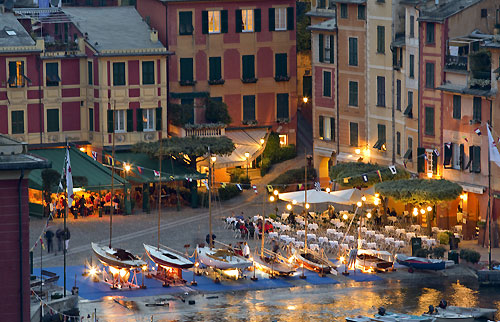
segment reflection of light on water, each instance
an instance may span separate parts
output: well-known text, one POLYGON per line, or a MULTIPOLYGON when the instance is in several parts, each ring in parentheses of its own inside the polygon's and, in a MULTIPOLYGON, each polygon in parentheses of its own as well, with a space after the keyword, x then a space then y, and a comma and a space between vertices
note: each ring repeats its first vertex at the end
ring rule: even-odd
POLYGON ((286 308, 289 310, 295 310, 296 308, 296 306, 294 305, 290 305, 286 308))
POLYGON ((478 297, 477 299, 478 292, 471 289, 457 282, 451 285, 452 290, 451 295, 448 301, 451 305, 461 306, 468 307, 474 307, 478 306, 478 297))

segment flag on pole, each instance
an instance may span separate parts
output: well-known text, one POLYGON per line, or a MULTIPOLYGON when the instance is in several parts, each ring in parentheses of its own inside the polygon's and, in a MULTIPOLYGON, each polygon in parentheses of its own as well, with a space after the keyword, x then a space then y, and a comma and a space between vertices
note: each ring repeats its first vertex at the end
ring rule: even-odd
POLYGON ((273 192, 273 187, 271 185, 267 185, 267 189, 269 193, 273 192))
POLYGON ((153 170, 155 178, 156 177, 160 177, 160 172, 156 170, 153 170))
POLYGON ((302 186, 304 186, 302 184, 298 184, 299 191, 300 190, 302 190, 302 186))
POLYGON ((366 174, 364 174, 363 173, 362 178, 364 182, 368 182, 368 178, 366 174))
POLYGON ((403 161, 404 168, 406 169, 407 167, 407 162, 405 161, 403 161))
POLYGON ((461 137, 467 142, 468 142, 468 140, 466 136, 461 137))
POLYGON ((435 150, 433 151, 435 155, 439 157, 439 155, 440 155, 438 150, 437 149, 433 149, 435 150))
POLYGON ((95 151, 91 151, 92 158, 96 161, 97 161, 97 152, 95 151))
POLYGON ((73 191, 73 186, 72 173, 70 160, 69 147, 67 147, 66 152, 66 186, 68 198, 68 206, 71 207, 73 200, 74 196, 73 191))
POLYGON ((500 154, 497 147, 495 146, 493 138, 490 131, 489 126, 487 126, 488 135, 489 147, 490 161, 493 161, 496 165, 500 167, 500 154))
POLYGON ((482 134, 480 129, 478 128, 477 128, 473 131, 479 136, 482 134))
POLYGON ((392 166, 389 166, 389 168, 392 174, 395 175, 397 172, 397 170, 395 166, 394 165, 390 165, 392 166))
POLYGON ((137 165, 137 169, 140 174, 142 174, 142 167, 138 166, 137 165))
POLYGON ((351 179, 349 177, 345 177, 344 179, 343 177, 343 183, 347 183, 345 184, 349 183, 349 179, 351 179))
POLYGON ((204 179, 202 180, 208 191, 210 189, 208 184, 208 180, 206 179, 204 179))
POLYGON ((243 190, 240 184, 238 182, 236 185, 241 192, 243 190))
POLYGON ((321 191, 321 187, 320 182, 315 182, 314 184, 316 192, 317 191, 321 191))
POLYGON ((224 188, 226 187, 226 183, 221 183, 221 187, 224 188))

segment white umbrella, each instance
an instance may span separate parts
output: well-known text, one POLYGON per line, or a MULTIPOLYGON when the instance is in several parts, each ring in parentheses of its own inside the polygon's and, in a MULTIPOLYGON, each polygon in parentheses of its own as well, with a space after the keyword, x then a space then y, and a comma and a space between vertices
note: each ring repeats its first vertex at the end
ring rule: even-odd
MULTIPOLYGON (((318 191, 314 189, 306 190, 307 196, 307 203, 313 204, 318 203, 336 202, 337 203, 343 200, 329 193, 322 191, 318 191)), ((305 195, 304 191, 294 191, 296 192, 282 193, 279 194, 279 199, 290 202, 294 200, 299 204, 304 204, 305 195)))
POLYGON ((374 202, 375 197, 371 195, 364 193, 359 190, 355 188, 350 189, 342 190, 331 192, 330 191, 330 195, 334 196, 338 201, 332 201, 334 202, 342 204, 349 204, 347 205, 355 204, 359 201, 370 204, 374 202), (364 202, 362 199, 364 195, 366 199, 364 202))

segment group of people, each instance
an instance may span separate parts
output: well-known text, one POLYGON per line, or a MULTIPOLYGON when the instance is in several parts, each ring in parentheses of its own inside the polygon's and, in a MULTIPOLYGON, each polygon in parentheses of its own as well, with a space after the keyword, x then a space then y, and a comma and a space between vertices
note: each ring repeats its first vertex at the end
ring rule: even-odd
MULTIPOLYGON (((96 192, 87 192, 75 197, 72 204, 68 210, 72 215, 73 213, 75 219, 79 216, 83 217, 96 214, 100 208, 109 209, 112 201, 115 213, 119 212, 121 207, 121 200, 120 196, 117 192, 112 199, 111 192, 109 192, 103 196, 96 192)), ((58 197, 53 197, 50 204, 45 204, 48 208, 52 218, 64 218, 68 204, 66 197, 67 196, 61 195, 58 197)))
POLYGON ((243 211, 238 217, 233 214, 232 218, 236 219, 232 222, 233 230, 240 231, 241 238, 245 239, 250 238, 257 238, 262 239, 262 231, 265 231, 265 233, 272 232, 274 228, 270 221, 265 221, 265 224, 262 219, 259 219, 255 222, 249 218, 250 219, 244 219, 243 211))
POLYGON ((55 251, 55 255, 57 255, 57 251, 62 252, 60 251, 66 250, 67 251, 69 244, 69 240, 71 236, 68 228, 62 229, 64 228, 60 227, 56 230, 55 234, 49 227, 45 232, 45 238, 47 246, 47 252, 50 253, 54 251, 53 242, 54 236, 57 240, 58 249, 59 250, 55 251), (64 244, 64 248, 63 250, 63 246, 64 244))

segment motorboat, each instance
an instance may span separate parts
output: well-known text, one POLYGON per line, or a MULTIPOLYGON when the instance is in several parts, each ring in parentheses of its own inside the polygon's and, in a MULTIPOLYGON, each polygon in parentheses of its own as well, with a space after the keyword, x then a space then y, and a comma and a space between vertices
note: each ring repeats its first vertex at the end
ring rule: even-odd
POLYGON ((234 251, 227 249, 212 249, 208 247, 203 247, 197 246, 196 250, 199 261, 203 264, 210 267, 219 269, 223 270, 232 269, 244 269, 249 267, 253 265, 252 261, 241 256, 236 254, 234 251))
POLYGON ((295 260, 296 264, 301 265, 307 269, 313 271, 320 273, 326 273, 324 274, 330 273, 337 276, 337 271, 335 270, 335 266, 329 261, 318 254, 310 250, 306 252, 305 250, 297 250, 297 248, 294 252, 293 257, 295 260))
POLYGON ((194 263, 184 256, 170 250, 164 248, 160 248, 145 244, 143 244, 144 248, 145 248, 146 252, 152 261, 161 266, 172 267, 176 268, 185 269, 193 267, 194 263))
POLYGON ((446 261, 438 259, 431 259, 419 257, 407 256, 403 254, 397 254, 396 257, 396 261, 400 264, 408 267, 411 269, 437 270, 442 270, 446 268, 446 261))
POLYGON ((495 314, 497 311, 497 309, 482 308, 472 307, 468 307, 448 306, 447 301, 441 300, 437 308, 438 312, 454 313, 464 315, 470 315, 476 319, 495 320, 495 314))
POLYGON ((347 317, 345 318, 346 322, 372 322, 372 318, 366 316, 358 315, 359 316, 351 317, 347 317))
POLYGON ((359 254, 358 252, 357 257, 356 265, 360 267, 364 270, 371 271, 377 271, 384 272, 391 268, 394 264, 391 262, 386 261, 377 257, 373 255, 367 254, 359 254))
POLYGON ((146 265, 146 262, 137 256, 126 250, 119 248, 111 248, 107 246, 101 246, 96 243, 91 243, 93 251, 97 258, 104 264, 116 268, 123 269, 132 269, 141 268, 146 265))
POLYGON ((428 317, 434 319, 435 322, 470 322, 474 321, 474 317, 472 315, 468 314, 462 314, 456 313, 446 312, 446 310, 441 310, 437 312, 439 313, 427 313, 423 314, 424 317, 428 317))
POLYGON ((279 260, 277 256, 267 255, 269 256, 263 255, 258 255, 253 258, 253 260, 256 268, 266 273, 271 275, 284 276, 289 276, 293 274, 297 270, 290 264, 279 260))
POLYGON ((384 307, 380 307, 377 312, 371 320, 381 322, 397 322, 401 321, 414 322, 434 322, 433 318, 425 316, 414 315, 399 313, 391 312, 387 312, 384 307))

